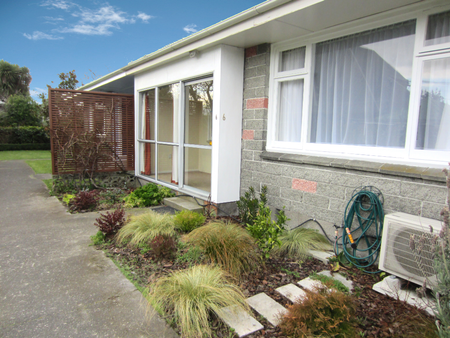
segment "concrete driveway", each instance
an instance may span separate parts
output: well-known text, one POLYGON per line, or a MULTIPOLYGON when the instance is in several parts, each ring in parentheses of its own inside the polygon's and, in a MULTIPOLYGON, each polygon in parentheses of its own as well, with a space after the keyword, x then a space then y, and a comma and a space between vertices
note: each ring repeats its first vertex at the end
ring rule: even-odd
POLYGON ((69 214, 55 197, 50 197, 43 182, 35 176, 31 168, 24 161, 0 161, 0 337, 178 337, 158 315, 146 316, 147 303, 135 288, 103 253, 89 246, 90 236, 96 233, 97 229, 93 224, 98 213, 69 214))

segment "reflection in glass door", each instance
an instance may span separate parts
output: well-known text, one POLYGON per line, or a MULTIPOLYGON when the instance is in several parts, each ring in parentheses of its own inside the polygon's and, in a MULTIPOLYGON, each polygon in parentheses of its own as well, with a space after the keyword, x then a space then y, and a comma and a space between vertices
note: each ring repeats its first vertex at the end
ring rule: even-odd
POLYGON ((187 83, 185 84, 184 99, 185 97, 184 109, 184 185, 199 190, 210 193, 211 191, 211 161, 212 139, 212 118, 213 96, 213 83, 212 79, 201 79, 203 80, 187 83))

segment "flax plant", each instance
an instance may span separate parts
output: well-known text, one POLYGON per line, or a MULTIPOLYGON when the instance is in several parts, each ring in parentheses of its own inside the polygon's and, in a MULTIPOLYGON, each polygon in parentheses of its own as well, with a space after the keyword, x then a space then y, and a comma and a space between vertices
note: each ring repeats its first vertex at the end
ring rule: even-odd
POLYGON ((301 259, 309 254, 309 250, 319 250, 323 251, 332 249, 331 245, 325 237, 314 229, 302 228, 301 227, 288 231, 284 231, 279 238, 281 242, 281 246, 274 248, 275 253, 295 259, 301 259))
POLYGON ((116 240, 119 244, 129 240, 129 245, 136 246, 142 243, 148 243, 156 237, 158 236, 171 237, 176 234, 172 216, 168 214, 160 214, 150 210, 149 212, 141 215, 133 216, 129 222, 119 230, 116 240))
POLYGON ((237 224, 218 222, 213 222, 196 229, 186 236, 187 243, 199 247, 205 256, 212 262, 217 264, 230 274, 238 278, 242 275, 249 272, 258 265, 259 257, 255 241, 249 233, 237 224))
POLYGON ((184 338, 188 338, 211 337, 211 328, 209 320, 211 313, 219 314, 222 308, 232 306, 236 309, 249 310, 245 297, 240 289, 236 286, 228 281, 226 273, 217 266, 198 265, 189 269, 175 272, 167 276, 161 278, 154 284, 150 286, 149 296, 150 304, 155 308, 172 314, 178 325, 184 338))

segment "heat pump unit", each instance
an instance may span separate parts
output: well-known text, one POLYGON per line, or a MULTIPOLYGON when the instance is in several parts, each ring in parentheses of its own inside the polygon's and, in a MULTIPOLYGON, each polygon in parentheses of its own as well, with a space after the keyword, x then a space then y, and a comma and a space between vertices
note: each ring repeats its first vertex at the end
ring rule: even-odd
POLYGON ((424 280, 427 280, 427 288, 436 282, 436 274, 433 265, 433 250, 432 243, 434 236, 439 235, 441 228, 441 222, 436 220, 425 218, 404 213, 397 212, 385 216, 383 228, 379 265, 379 269, 387 272, 422 286, 424 280), (414 253, 410 246, 410 237, 414 235, 415 248, 414 253), (430 232, 430 225, 433 229, 433 233, 430 232), (419 252, 419 245, 421 249, 419 252))

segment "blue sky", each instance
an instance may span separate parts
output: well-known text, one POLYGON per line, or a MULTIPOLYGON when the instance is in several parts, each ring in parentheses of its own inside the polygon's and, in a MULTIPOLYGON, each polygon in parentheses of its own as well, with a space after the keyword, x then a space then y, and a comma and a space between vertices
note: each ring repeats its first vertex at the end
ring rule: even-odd
POLYGON ((85 84, 93 80, 93 73, 98 77, 108 74, 145 55, 262 2, 262 0, 229 0, 225 1, 207 0, 184 1, 178 0, 159 0, 98 1, 42 0, 33 1, 13 0, 3 0, 0 6, 0 58, 10 63, 28 67, 33 80, 30 85, 30 93, 35 100, 39 92, 47 92, 47 84, 56 87, 60 81, 57 74, 75 70, 78 79, 85 84))

